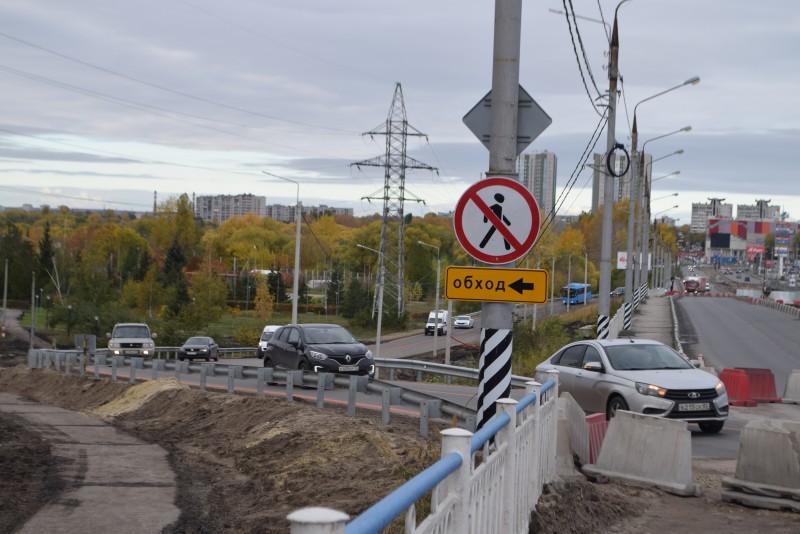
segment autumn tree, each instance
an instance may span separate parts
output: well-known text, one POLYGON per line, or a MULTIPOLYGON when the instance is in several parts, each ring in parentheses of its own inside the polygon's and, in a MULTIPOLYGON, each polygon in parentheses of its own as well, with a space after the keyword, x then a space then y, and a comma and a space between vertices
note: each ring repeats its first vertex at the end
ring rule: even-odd
POLYGON ((256 284, 255 307, 258 314, 262 319, 267 320, 271 317, 274 310, 274 298, 267 286, 267 280, 263 277, 259 277, 256 284))
POLYGON ((192 277, 191 282, 190 296, 201 324, 206 325, 218 319, 225 312, 228 289, 221 275, 224 271, 224 267, 217 262, 207 260, 201 264, 196 274, 192 277))

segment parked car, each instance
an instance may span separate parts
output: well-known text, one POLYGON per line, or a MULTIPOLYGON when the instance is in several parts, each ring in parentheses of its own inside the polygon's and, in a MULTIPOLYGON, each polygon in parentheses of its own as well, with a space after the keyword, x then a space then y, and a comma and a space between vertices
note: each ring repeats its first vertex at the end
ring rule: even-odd
POLYGON ((619 410, 623 410, 697 423, 704 433, 717 433, 722 429, 728 416, 728 399, 724 385, 716 376, 696 368, 694 364, 673 349, 657 341, 641 339, 607 339, 575 342, 562 348, 536 368, 537 377, 541 379, 545 371, 554 369, 559 371, 559 391, 568 392, 587 413, 605 413, 609 420, 619 410))
POLYGON ((219 357, 219 349, 218 345, 211 337, 205 336, 194 336, 187 339, 178 351, 178 358, 181 362, 186 359, 192 360, 197 359, 203 359, 207 361, 211 360, 218 361, 219 357))
POLYGON ((472 317, 467 315, 462 315, 460 316, 456 316, 454 319, 453 327, 458 329, 461 328, 474 328, 474 321, 472 317))
POLYGON ((749 276, 745 276, 744 278, 744 282, 750 282, 750 278, 749 276))
POLYGON ((283 326, 278 329, 267 344, 264 360, 264 367, 277 367, 295 370, 307 370, 318 372, 340 373, 375 376, 375 364, 371 351, 347 330, 341 326, 333 324, 300 324, 283 326))
POLYGON ((609 294, 612 296, 624 296, 625 292, 625 288, 623 287, 617 287, 609 294))
POLYGON ((151 333, 147 324, 143 323, 118 323, 114 327, 111 333, 106 333, 107 338, 109 339, 108 348, 112 355, 128 355, 140 357, 152 357, 154 354, 155 345, 153 340, 157 337, 157 333, 151 333))
POLYGON ((258 344, 258 357, 263 359, 266 351, 266 347, 269 340, 272 337, 279 327, 278 325, 268 325, 263 328, 258 344))

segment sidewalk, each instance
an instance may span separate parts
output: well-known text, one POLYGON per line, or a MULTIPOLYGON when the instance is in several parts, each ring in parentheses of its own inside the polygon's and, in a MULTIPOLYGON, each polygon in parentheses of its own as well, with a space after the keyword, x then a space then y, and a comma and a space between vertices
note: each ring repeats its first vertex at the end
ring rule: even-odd
POLYGON ((668 346, 675 348, 674 320, 670 296, 651 296, 640 304, 633 314, 632 328, 625 337, 631 337, 658 341, 668 346))
POLYGON ((159 533, 166 526, 177 521, 180 513, 175 505, 176 491, 175 476, 167 460, 167 452, 159 446, 146 443, 84 414, 28 401, 16 395, 0 393, 0 412, 14 414, 24 419, 28 427, 50 442, 52 455, 59 458, 59 477, 64 481, 65 489, 27 521, 18 532, 26 534, 49 532, 84 534, 88 532, 143 533, 159 533))

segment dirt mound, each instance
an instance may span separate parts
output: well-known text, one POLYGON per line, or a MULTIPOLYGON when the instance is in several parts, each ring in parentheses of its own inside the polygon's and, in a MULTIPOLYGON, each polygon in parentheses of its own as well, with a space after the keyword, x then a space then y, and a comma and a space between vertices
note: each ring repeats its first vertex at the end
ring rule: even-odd
MULTIPOLYGON (((287 513, 306 506, 327 506, 355 516, 439 458, 439 438, 421 439, 417 419, 395 417, 389 426, 380 425, 380 413, 365 411, 348 418, 344 409, 331 406, 319 411, 313 404, 266 397, 242 396, 191 390, 167 380, 137 385, 41 370, 29 371, 21 365, 0 371, 0 390, 68 409, 102 414, 119 428, 166 449, 177 476, 180 519, 167 532, 209 533, 223 531, 281 533, 288 531, 287 513)), ((721 476, 731 475, 735 461, 715 462, 695 460, 695 479, 707 489, 704 498, 683 498, 652 490, 583 481, 571 483, 543 495, 532 518, 530 533, 550 534, 610 532, 628 534, 659 531, 748 533, 761 531, 779 534, 798 533, 798 514, 748 509, 720 502, 721 476)), ((35 434, 19 427, 12 416, 0 416, 0 503, 13 503, 0 508, 0 532, 11 531, 59 491, 59 481, 52 479, 57 458, 50 457, 49 445, 35 434)), ((386 532, 402 532, 402 519, 386 532)))
POLYGON ((437 438, 421 439, 417 420, 397 417, 387 426, 380 425, 380 413, 366 412, 349 418, 344 410, 330 406, 321 411, 311 404, 271 398, 231 395, 191 390, 167 380, 133 386, 124 383, 41 370, 29 371, 20 366, 0 372, 0 389, 60 407, 104 414, 114 425, 146 441, 158 443, 167 450, 178 479, 178 507, 183 511, 172 532, 217 532, 225 530, 248 532, 288 532, 286 514, 306 506, 325 506, 356 515, 439 458, 440 445, 437 438))

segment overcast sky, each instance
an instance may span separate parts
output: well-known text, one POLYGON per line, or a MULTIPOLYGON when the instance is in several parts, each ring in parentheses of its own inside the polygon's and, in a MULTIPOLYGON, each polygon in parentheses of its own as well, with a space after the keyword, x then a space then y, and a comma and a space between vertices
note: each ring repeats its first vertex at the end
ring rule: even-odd
MULTIPOLYGON (((264 170, 300 182, 300 198, 306 205, 352 206, 358 216, 380 211, 381 204, 360 199, 382 194, 383 169, 351 167, 351 163, 383 155, 386 139, 360 135, 384 127, 397 81, 401 82, 409 124, 428 137, 408 139, 409 155, 440 170, 407 172, 406 189, 426 204, 406 203, 406 212, 452 211, 461 193, 488 169, 489 152, 462 123, 462 118, 491 87, 494 2, 489 0, 405 0, 401 2, 276 0, 140 0, 136 2, 101 0, 6 0, 0 3, 0 77, 3 99, 0 121, 0 203, 149 210, 156 190, 160 200, 179 194, 251 194, 267 196, 267 203, 294 203, 296 186, 262 174, 264 170)), ((654 199, 678 192, 680 196, 653 200, 653 210, 689 223, 692 204, 715 196, 735 205, 766 198, 800 219, 800 182, 797 171, 800 146, 800 4, 795 0, 631 0, 619 8, 621 97, 616 122, 616 141, 629 145, 634 104, 697 75, 703 80, 642 104, 638 110, 639 143, 686 126, 693 130, 649 143, 646 150, 656 158, 683 148, 684 153, 654 163, 654 178, 680 169, 680 174, 654 183, 654 199)), ((592 101, 607 88, 607 36, 602 23, 578 19, 578 31, 591 72, 579 72, 575 49, 583 57, 573 25, 574 45, 565 17, 549 11, 565 9, 561 0, 523 1, 520 83, 552 118, 552 125, 525 151, 548 150, 557 154, 559 194, 567 186, 600 119, 592 101)), ((591 209, 590 170, 584 169, 561 205, 561 213, 577 213, 591 209)), ((572 0, 576 13, 611 23, 617 2, 572 0)), ((594 151, 605 151, 604 132, 594 151)))

